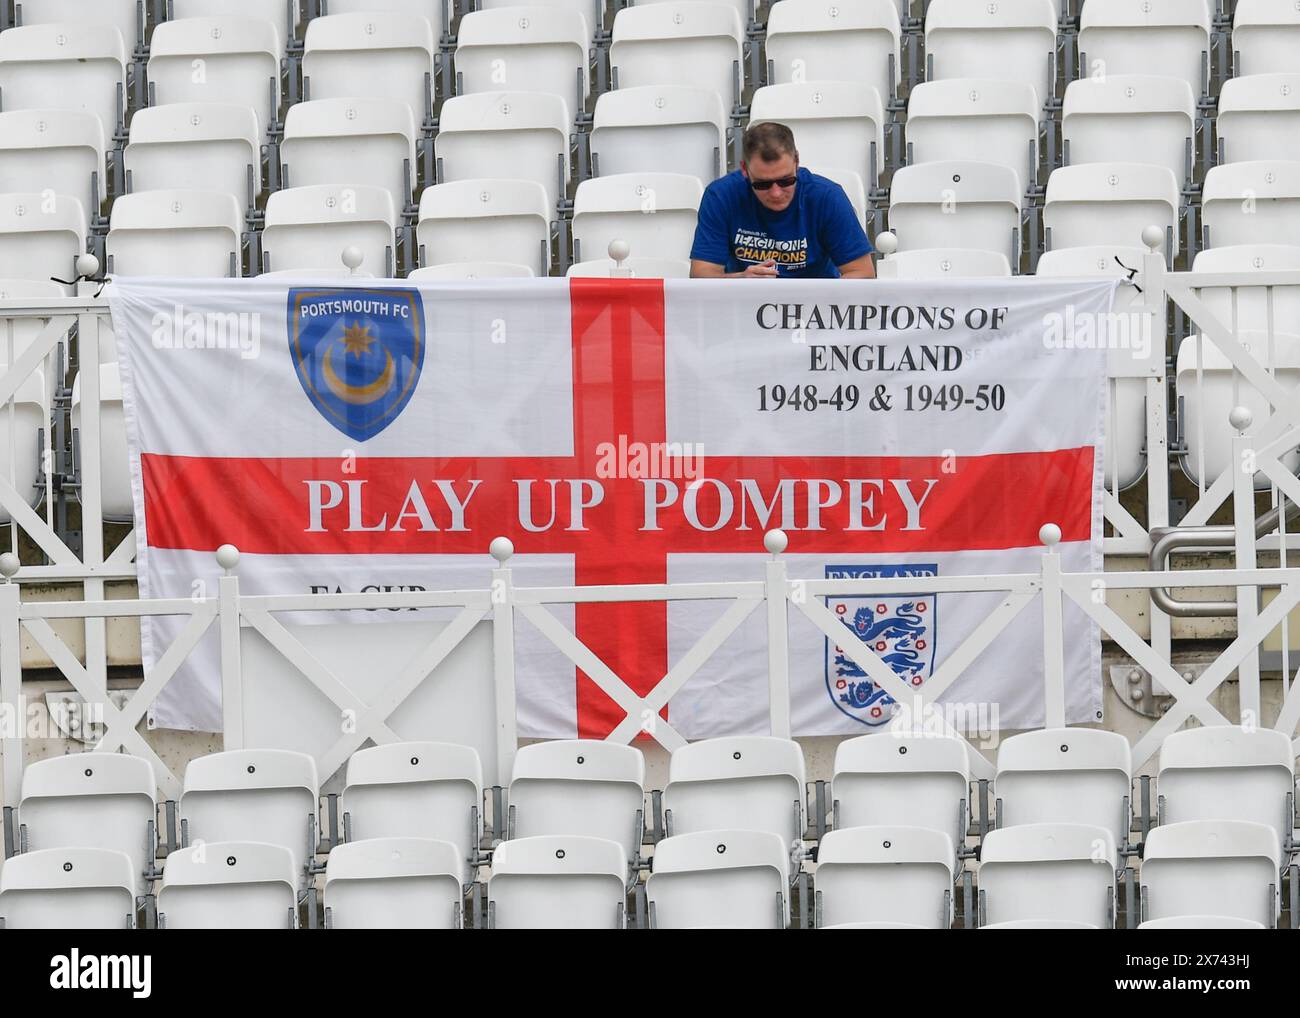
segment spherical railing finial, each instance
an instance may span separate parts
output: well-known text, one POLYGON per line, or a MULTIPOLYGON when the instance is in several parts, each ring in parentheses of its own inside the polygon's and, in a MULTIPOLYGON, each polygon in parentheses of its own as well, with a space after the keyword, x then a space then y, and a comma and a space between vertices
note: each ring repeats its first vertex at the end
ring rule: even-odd
POLYGON ((219 566, 228 573, 232 571, 238 563, 240 556, 239 550, 233 545, 228 543, 220 546, 216 552, 216 559, 219 566))
POLYGON ((626 240, 618 239, 610 241, 607 249, 608 255, 618 266, 630 256, 630 245, 626 240))
POLYGON ((349 270, 350 274, 356 274, 364 259, 364 255, 360 248, 355 245, 347 245, 343 250, 341 254, 341 259, 343 263, 349 270))
POLYGON ((1153 253, 1157 252, 1164 244, 1166 236, 1165 230, 1156 225, 1152 224, 1144 228, 1141 235, 1141 239, 1148 249, 1153 253))
POLYGON ((764 546, 767 551, 774 556, 778 556, 784 552, 788 546, 788 537, 784 531, 779 529, 768 530, 764 536, 764 546))
POLYGON ((79 277, 92 278, 98 275, 100 268, 100 264, 99 260, 95 255, 88 253, 83 253, 78 255, 74 263, 76 272, 79 277))
POLYGON ((12 552, 5 552, 0 555, 0 573, 7 581, 17 574, 20 568, 21 563, 17 555, 12 552))
POLYGON ((1053 523, 1046 523, 1039 529, 1039 540, 1046 547, 1051 548, 1055 546, 1061 541, 1062 535, 1060 527, 1053 523))
POLYGON ((1228 419, 1231 427, 1240 434, 1244 434, 1251 426, 1253 422, 1253 412, 1248 408, 1244 406, 1236 406, 1229 412, 1228 419))
POLYGON ((514 553, 514 547, 513 543, 509 538, 502 536, 498 536, 491 541, 489 551, 492 556, 502 567, 506 562, 514 553))
POLYGON ((891 231, 885 231, 878 234, 875 238, 875 246, 878 252, 883 255, 888 256, 897 252, 898 248, 898 240, 896 234, 891 231))

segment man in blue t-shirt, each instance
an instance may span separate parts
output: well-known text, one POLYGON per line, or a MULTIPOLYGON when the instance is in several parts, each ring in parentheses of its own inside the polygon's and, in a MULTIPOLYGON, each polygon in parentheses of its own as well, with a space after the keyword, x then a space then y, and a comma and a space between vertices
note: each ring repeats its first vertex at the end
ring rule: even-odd
POLYGON ((793 135, 788 127, 774 123, 752 124, 744 133, 742 167, 710 184, 703 195, 691 253, 691 278, 767 277, 814 278, 875 278, 871 245, 845 192, 837 183, 799 167, 793 135))

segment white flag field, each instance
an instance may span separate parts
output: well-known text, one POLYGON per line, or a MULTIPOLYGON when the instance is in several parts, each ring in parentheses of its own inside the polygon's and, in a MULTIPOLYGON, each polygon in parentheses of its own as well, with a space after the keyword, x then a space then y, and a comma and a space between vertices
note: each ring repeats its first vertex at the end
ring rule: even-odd
MULTIPOLYGON (((490 584, 490 540, 510 537, 516 586, 762 580, 764 531, 780 526, 790 537, 786 563, 791 579, 918 577, 913 595, 827 598, 850 639, 862 639, 911 686, 920 686, 1003 599, 1001 592, 927 593, 924 577, 1037 572, 1042 524, 1058 524, 1065 571, 1101 571, 1106 352, 1084 338, 1111 311, 1115 280, 802 281, 521 280, 434 282, 123 279, 110 287, 129 443, 141 596, 175 598, 216 592, 218 546, 238 547, 240 590, 248 594, 484 589, 490 584)), ((645 694, 727 608, 719 601, 558 606, 554 613, 633 689, 645 694)), ((766 614, 754 612, 669 703, 669 720, 687 738, 768 731, 766 614)), ((859 734, 888 722, 894 701, 798 611, 789 616, 793 734, 859 734)), ((622 719, 622 711, 522 619, 516 633, 519 736, 600 737, 622 719)), ((940 702, 991 705, 1001 729, 1043 724, 1042 606, 1034 599, 945 692, 940 702)), ((159 727, 220 731, 222 714, 217 633, 211 632, 159 696, 150 719, 159 727)), ((1100 636, 1083 612, 1065 605, 1066 721, 1097 721, 1102 711, 1100 636)), ((142 618, 143 664, 150 669, 184 620, 142 618)), ((417 621, 425 614, 410 612, 312 612, 305 621, 417 621)))

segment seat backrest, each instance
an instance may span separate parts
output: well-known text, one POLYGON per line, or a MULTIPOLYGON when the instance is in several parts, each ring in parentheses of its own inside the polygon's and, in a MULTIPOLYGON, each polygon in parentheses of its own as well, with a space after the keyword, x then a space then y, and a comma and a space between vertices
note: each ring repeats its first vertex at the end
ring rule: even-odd
POLYGON ((693 0, 669 0, 620 9, 614 20, 609 57, 611 70, 620 88, 685 82, 714 91, 727 111, 738 102, 743 64, 743 30, 735 10, 727 5, 693 0))
POLYGON ((780 837, 770 832, 746 830, 716 830, 676 835, 662 840, 656 844, 653 869, 645 887, 655 929, 680 929, 719 926, 756 929, 784 929, 788 924, 788 903, 787 848, 780 837))
MULTIPOLYGON (((1295 323, 1300 322, 1300 284, 1268 287, 1206 287, 1199 290, 1200 299, 1222 324, 1231 330, 1268 331, 1271 319, 1274 331, 1295 332, 1295 323)), ((1198 252, 1192 267, 1194 272, 1217 273, 1300 272, 1300 244, 1246 244, 1214 248, 1198 252)), ((1267 348, 1258 353, 1262 363, 1270 363, 1267 348)))
POLYGON ((168 929, 287 929, 296 925, 298 873, 291 852, 282 845, 262 842, 229 840, 213 842, 174 851, 167 857, 157 903, 160 924, 168 929))
POLYGON ((1300 44, 1300 13, 1292 0, 1238 0, 1234 10, 1231 43, 1234 56, 1233 73, 1237 76, 1289 71, 1295 68, 1295 53, 1300 44))
POLYGON ((343 250, 350 245, 359 248, 363 256, 362 267, 377 276, 390 277, 394 274, 393 256, 397 214, 390 191, 366 185, 344 186, 319 184, 292 188, 274 193, 267 201, 262 242, 264 262, 274 269, 332 267, 337 264, 343 250))
POLYGON ((1207 247, 1264 243, 1292 244, 1300 233, 1300 163, 1277 159, 1227 163, 1213 167, 1206 174, 1202 195, 1202 214, 1207 234, 1207 247))
POLYGON ((900 21, 893 0, 866 0, 846 6, 827 0, 809 3, 802 0, 779 0, 770 6, 766 28, 765 48, 772 84, 814 81, 852 81, 875 87, 883 102, 888 100, 893 89, 901 80, 900 21))
POLYGON ((901 737, 885 731, 845 740, 836 748, 831 790, 837 828, 879 825, 924 827, 944 833, 960 844, 965 840, 969 774, 968 753, 965 740, 955 737, 901 737))
POLYGON ((493 852, 492 874, 488 882, 488 896, 496 929, 618 929, 624 926, 626 867, 623 848, 617 842, 595 837, 556 835, 514 839, 501 843, 493 852))
POLYGON ((1022 190, 1027 190, 1038 170, 1038 98, 1032 86, 1023 82, 965 78, 954 78, 923 83, 913 88, 908 105, 907 138, 911 151, 909 160, 917 163, 940 160, 985 160, 1003 163, 1016 172, 1022 190))
POLYGON ((894 253, 878 264, 878 273, 882 278, 927 279, 1001 277, 1011 277, 1011 267, 1006 254, 996 251, 949 248, 933 248, 894 253))
POLYGON ((425 188, 421 197, 417 233, 421 265, 427 266, 455 262, 505 261, 535 267, 539 275, 546 275, 550 265, 550 222, 553 212, 544 188, 536 182, 502 178, 487 178, 450 182, 425 188))
MULTIPOLYGON (((583 16, 587 39, 592 39, 595 33, 603 29, 605 17, 605 5, 603 0, 551 0, 547 7, 573 11, 583 16)), ((473 10, 493 10, 520 6, 519 0, 480 0, 474 6, 473 10)), ((370 2, 386 2, 386 0, 370 0, 370 2)))
POLYGON ((52 190, 55 194, 76 195, 90 207, 97 207, 105 195, 105 142, 102 125, 97 117, 90 113, 65 110, 13 110, 0 113, 0 193, 52 190), (92 191, 92 174, 96 174, 96 188, 92 191))
POLYGON ((122 929, 134 924, 137 883, 131 860, 125 853, 102 848, 82 847, 64 847, 32 851, 10 857, 0 864, 0 916, 6 930, 33 929, 63 930, 72 929, 122 929))
POLYGON ((575 194, 573 224, 576 261, 607 253, 609 243, 617 238, 628 241, 632 256, 680 258, 689 252, 693 241, 699 204, 703 191, 699 179, 693 175, 664 173, 629 173, 590 179, 579 184, 575 194))
POLYGON ((451 26, 448 18, 451 0, 327 0, 326 11, 328 15, 380 13, 385 12, 398 13, 410 17, 418 17, 428 22, 432 41, 436 45, 451 26))
POLYGON ((722 173, 726 165, 726 119, 721 101, 712 90, 675 85, 621 88, 601 95, 596 102, 590 147, 599 174, 609 175, 630 172, 663 172, 694 173, 705 186, 722 173))
MULTIPOLYGON (((100 489, 101 513, 105 520, 113 522, 132 522, 134 506, 131 487, 128 441, 125 423, 119 365, 114 353, 113 359, 101 363, 99 369, 100 435, 100 489)), ((79 450, 82 415, 82 377, 79 371, 73 381, 69 424, 78 435, 79 450)))
POLYGON ((141 27, 140 0, 21 0, 21 25, 56 25, 65 24, 116 29, 122 37, 128 56, 143 40, 138 33, 141 27))
POLYGON ((121 196, 114 202, 106 245, 110 273, 123 276, 156 275, 199 277, 223 277, 239 273, 243 219, 239 203, 227 192, 173 189, 141 192, 121 196))
POLYGON ((1020 224, 1021 191, 1017 174, 1005 165, 964 161, 943 161, 906 166, 893 174, 888 221, 899 242, 899 251, 946 246, 1005 252, 1014 266, 1019 264, 1018 232, 1020 224))
POLYGON ((932 0, 926 13, 925 30, 925 52, 933 58, 933 74, 926 75, 928 80, 987 76, 989 66, 994 66, 1009 80, 1021 81, 1033 87, 1040 106, 1053 96, 1052 58, 1056 48, 1057 6, 1052 0, 1000 0, 996 4, 972 3, 967 0, 932 0))
MULTIPOLYGON (((228 16, 265 21, 275 29, 278 43, 277 52, 284 50, 286 38, 300 38, 300 13, 298 0, 211 0, 170 0, 171 20, 176 20, 207 16, 228 16)), ((395 5, 402 0, 383 0, 387 5, 395 5)), ((330 3, 329 6, 332 12, 336 3, 330 3)))
POLYGON ((1300 160, 1300 74, 1291 72, 1253 75, 1225 81, 1220 92, 1216 131, 1223 157, 1220 162, 1272 159, 1300 160))
POLYGON ((1139 246, 1145 227, 1155 224, 1172 237, 1173 253, 1177 253, 1179 244, 1178 217, 1180 205, 1179 185, 1172 170, 1166 167, 1147 164, 1110 162, 1068 166, 1054 170, 1048 180, 1044 212, 1044 227, 1050 231, 1050 249, 1099 245, 1139 246))
POLYGON ((982 842, 978 880, 984 902, 984 921, 991 923, 1019 920, 1071 920, 1109 929, 1113 924, 1117 853, 1115 844, 1105 828, 1077 824, 1043 823, 1001 828, 987 833, 982 842))
POLYGON ((955 849, 949 835, 925 828, 887 825, 838 829, 827 833, 819 843, 816 882, 818 925, 871 921, 906 923, 932 929, 947 929, 953 921, 952 900, 955 849))
POLYGON ((873 187, 884 162, 884 112, 877 93, 869 86, 848 82, 819 82, 767 85, 755 91, 750 108, 750 123, 777 122, 789 127, 793 133, 801 164, 811 167, 828 166, 856 172, 868 187, 873 187))
POLYGON ((1125 0, 1088 0, 1080 15, 1078 41, 1080 60, 1080 76, 1109 76, 1115 74, 1141 74, 1158 65, 1164 73, 1177 76, 1188 82, 1198 97, 1205 93, 1205 56, 1210 47, 1211 13, 1209 0, 1146 0, 1140 4, 1125 0))
POLYGON ((105 141, 113 136, 119 119, 119 103, 124 104, 126 50, 121 34, 114 29, 82 23, 43 24, 12 28, 0 34, 0 92, 5 110, 50 109, 67 110, 92 114, 98 118, 105 141))
POLYGON ((325 875, 324 898, 328 927, 335 929, 453 929, 462 926, 462 892, 460 850, 450 842, 420 838, 393 837, 368 839, 334 846, 329 853, 325 875))
POLYGON ((1203 912, 1212 904, 1215 911, 1238 919, 1252 920, 1269 927, 1275 926, 1280 905, 1279 884, 1280 852, 1273 827, 1241 820, 1197 820, 1158 825, 1147 835, 1141 872, 1143 919, 1157 919, 1203 912))
POLYGON ((189 189, 222 191, 234 197, 242 210, 262 190, 260 140, 256 117, 251 107, 225 103, 196 103, 180 102, 139 110, 132 119, 124 160, 132 191, 168 190, 175 181, 184 181, 189 189))
MULTIPOLYGON (((684 259, 627 257, 623 262, 623 267, 631 271, 634 278, 690 278, 690 260, 684 259)), ((573 263, 566 272, 566 276, 573 277, 602 278, 610 277, 617 264, 611 259, 605 258, 573 263)))
POLYGON ((1069 83, 1065 92, 1062 115, 1062 134, 1068 165, 1117 161, 1155 164, 1169 168, 1180 183, 1188 179, 1189 142, 1195 135, 1196 99, 1191 86, 1181 78, 1139 74, 1112 74, 1100 79, 1087 78, 1069 83))
POLYGON ((1166 918, 1148 920, 1139 924, 1137 929, 1266 929, 1265 925, 1259 921, 1221 915, 1198 914, 1194 915, 1171 916, 1166 918))
POLYGON ((516 263, 479 261, 480 262, 451 263, 416 269, 407 274, 411 280, 464 279, 532 278, 536 277, 536 270, 529 266, 516 263))
MULTIPOLYGON (((29 192, 0 194, 0 278, 25 279, 47 282, 53 277, 72 280, 76 275, 74 265, 76 258, 85 250, 87 223, 82 204, 76 197, 29 192)), ((71 296, 70 286, 65 292, 71 296)))

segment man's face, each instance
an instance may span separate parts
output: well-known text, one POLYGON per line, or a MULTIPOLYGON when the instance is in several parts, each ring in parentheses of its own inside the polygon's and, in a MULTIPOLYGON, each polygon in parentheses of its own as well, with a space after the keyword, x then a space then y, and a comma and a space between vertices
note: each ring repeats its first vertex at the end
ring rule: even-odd
MULTIPOLYGON (((742 170, 751 183, 784 180, 796 176, 798 165, 792 154, 787 153, 772 161, 766 161, 757 155, 753 158, 742 164, 742 170)), ((753 189, 753 193, 761 204, 770 210, 779 212, 785 210, 793 200, 795 192, 795 184, 785 187, 773 183, 768 189, 753 189)))

